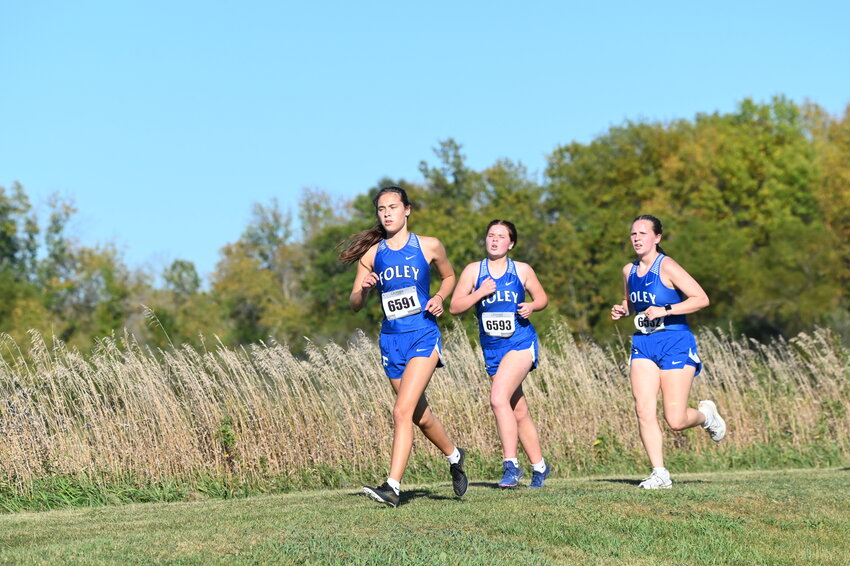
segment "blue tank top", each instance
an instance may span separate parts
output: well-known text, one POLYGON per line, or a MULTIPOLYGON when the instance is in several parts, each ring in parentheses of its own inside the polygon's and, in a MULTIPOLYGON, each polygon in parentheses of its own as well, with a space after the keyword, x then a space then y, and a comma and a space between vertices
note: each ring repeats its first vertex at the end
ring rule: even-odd
POLYGON ((437 327, 436 318, 424 308, 430 298, 430 267, 422 251, 418 237, 411 232, 408 240, 400 250, 393 250, 388 247, 385 239, 379 242, 374 262, 374 271, 379 275, 378 289, 384 313, 381 332, 390 334, 408 332, 424 328, 437 327))
MULTIPOLYGON (((639 314, 651 306, 661 306, 678 303, 686 299, 685 295, 676 289, 672 289, 663 284, 660 274, 661 263, 667 255, 659 254, 648 271, 644 276, 638 276, 637 271, 639 264, 639 259, 633 263, 628 277, 629 300, 639 314)), ((664 330, 689 330, 686 315, 669 315, 664 318, 664 330)))
POLYGON ((535 336, 535 331, 529 319, 517 315, 517 305, 525 301, 525 289, 518 275, 513 260, 508 258, 508 265, 504 274, 498 278, 492 276, 489 271, 487 258, 481 261, 478 276, 475 286, 476 290, 486 278, 491 277, 496 284, 496 291, 491 295, 480 300, 476 305, 476 313, 478 318, 480 339, 482 348, 499 348, 507 338, 516 339, 522 339, 535 336), (514 331, 509 333, 510 329, 514 331))

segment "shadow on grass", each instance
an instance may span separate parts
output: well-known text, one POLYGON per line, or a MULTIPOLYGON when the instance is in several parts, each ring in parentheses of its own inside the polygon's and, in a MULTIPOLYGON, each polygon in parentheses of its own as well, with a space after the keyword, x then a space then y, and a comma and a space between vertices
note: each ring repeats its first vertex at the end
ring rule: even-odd
POLYGON ((601 483, 607 483, 624 484, 636 486, 643 480, 626 479, 617 478, 603 478, 591 480, 594 482, 601 483))
POLYGON ((503 487, 499 486, 498 481, 493 481, 491 482, 471 482, 470 485, 471 486, 501 491, 508 491, 520 489, 527 486, 527 482, 526 484, 521 483, 517 486, 513 487, 503 487))
MULTIPOLYGON (((454 496, 447 496, 438 494, 430 490, 424 489, 413 489, 409 490, 401 490, 399 497, 399 506, 411 501, 422 498, 441 501, 461 501, 461 498, 454 496)), ((373 500, 362 491, 349 492, 347 495, 353 497, 362 497, 366 500, 379 505, 381 504, 373 500)))
MULTIPOLYGON (((607 478, 600 478, 600 479, 591 480, 595 482, 622 484, 637 486, 644 480, 642 479, 607 478)), ((704 480, 676 480, 673 485, 705 484, 710 482, 704 480)))
POLYGON ((441 501, 457 501, 460 499, 455 496, 450 496, 440 495, 426 489, 414 489, 410 490, 402 490, 400 494, 400 505, 411 500, 422 498, 441 501))

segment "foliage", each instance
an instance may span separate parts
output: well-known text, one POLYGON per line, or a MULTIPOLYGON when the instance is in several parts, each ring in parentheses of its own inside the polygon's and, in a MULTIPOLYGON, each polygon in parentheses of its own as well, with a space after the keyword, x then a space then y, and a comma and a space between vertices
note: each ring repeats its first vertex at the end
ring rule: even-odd
MULTIPOLYGON (((548 310, 535 314, 536 325, 545 334, 564 316, 575 334, 611 340, 610 305, 622 297, 621 267, 634 257, 627 241, 629 222, 640 213, 652 213, 664 221, 664 248, 704 286, 713 304, 692 317, 695 323, 733 327, 755 338, 789 337, 820 325, 831 327, 850 344, 850 128, 850 105, 842 116, 831 116, 815 104, 798 105, 780 96, 765 104, 746 99, 731 113, 702 114, 668 123, 624 122, 585 144, 573 142, 552 149, 542 181, 533 180, 523 165, 503 158, 481 171, 470 169, 459 142, 447 138, 434 148, 435 162, 420 162, 421 182, 384 178, 347 202, 319 190, 305 187, 294 211, 276 201, 253 205, 252 216, 239 239, 221 248, 218 266, 209 282, 202 281, 190 260, 177 259, 159 275, 162 285, 155 288, 156 275, 128 268, 113 245, 82 246, 67 230, 76 211, 73 204, 55 196, 48 200, 49 217, 42 226, 19 182, 0 192, 0 329, 22 341, 31 328, 88 350, 97 338, 128 329, 146 345, 203 345, 201 336, 215 336, 229 346, 271 340, 287 343, 302 356, 305 336, 319 344, 349 340, 358 328, 376 334, 382 311, 374 299, 355 315, 347 306, 355 269, 337 261, 339 242, 375 223, 372 195, 391 182, 406 187, 415 206, 409 223, 412 231, 440 238, 456 271, 483 257, 482 232, 491 218, 504 218, 516 223, 520 238, 512 256, 533 265, 551 300, 548 310)), ((474 320, 466 314, 460 321, 473 334, 474 320)))
POLYGON ((713 324, 730 323, 754 336, 790 335, 826 320, 827 315, 846 302, 847 287, 840 284, 838 265, 840 233, 829 229, 819 193, 821 180, 815 147, 798 107, 781 97, 764 106, 745 100, 735 114, 699 115, 694 122, 680 121, 669 124, 627 124, 613 129, 587 146, 574 143, 554 151, 548 170, 551 213, 557 225, 565 216, 575 233, 570 238, 579 242, 579 250, 569 249, 578 270, 569 272, 578 294, 571 294, 569 286, 556 284, 554 296, 577 298, 574 304, 567 298, 568 314, 591 328, 599 337, 605 333, 606 307, 623 291, 615 292, 608 282, 620 285, 614 251, 622 248, 630 220, 638 214, 652 213, 665 223, 664 249, 679 260, 705 288, 714 305, 694 318, 713 324))

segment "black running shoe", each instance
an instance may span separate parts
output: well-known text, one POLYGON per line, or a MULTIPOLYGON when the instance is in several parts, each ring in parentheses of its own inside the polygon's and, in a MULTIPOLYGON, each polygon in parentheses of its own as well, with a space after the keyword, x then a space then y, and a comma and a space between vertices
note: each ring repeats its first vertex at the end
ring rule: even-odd
POLYGON ((452 478, 452 483, 455 494, 459 497, 464 495, 466 493, 468 486, 468 479, 463 469, 463 466, 465 458, 465 450, 461 448, 457 448, 460 454, 460 460, 455 464, 450 464, 450 471, 452 478))
POLYGON ((399 502, 399 496, 387 482, 384 482, 381 486, 375 487, 364 486, 363 490, 366 495, 376 501, 393 507, 397 507, 399 502))

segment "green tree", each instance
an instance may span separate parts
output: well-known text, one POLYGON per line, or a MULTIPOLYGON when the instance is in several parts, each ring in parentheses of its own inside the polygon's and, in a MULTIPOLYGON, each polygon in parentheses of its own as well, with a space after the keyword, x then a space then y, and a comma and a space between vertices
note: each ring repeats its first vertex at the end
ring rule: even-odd
POLYGON ((199 292, 201 285, 201 280, 193 263, 186 260, 176 259, 168 266, 163 273, 163 278, 166 289, 172 292, 178 302, 183 301, 195 294, 199 292))
POLYGON ((244 344, 272 338, 287 341, 300 336, 303 331, 302 321, 306 310, 300 290, 304 263, 303 248, 292 241, 293 232, 291 214, 281 212, 277 199, 268 206, 255 204, 252 213, 252 219, 242 236, 236 243, 225 246, 213 277, 213 292, 215 300, 224 307, 229 323, 227 341, 244 344))
POLYGON ((793 333, 822 319, 822 313, 836 304, 834 241, 825 227, 816 189, 818 180, 815 151, 796 105, 779 96, 767 105, 744 100, 734 114, 698 115, 695 121, 680 120, 669 124, 628 124, 611 130, 587 146, 575 143, 556 149, 549 161, 546 205, 553 237, 567 252, 566 279, 554 287, 580 330, 591 329, 600 337, 611 331, 607 321, 607 307, 622 294, 619 268, 632 254, 625 241, 630 220, 639 213, 652 213, 665 221, 665 248, 702 283, 714 304, 694 318, 716 324, 731 320, 751 334, 793 333), (810 285, 798 278, 803 271, 819 278, 810 285), (826 307, 812 310, 808 298, 823 302, 826 307))

